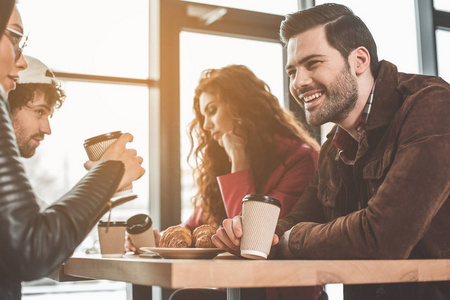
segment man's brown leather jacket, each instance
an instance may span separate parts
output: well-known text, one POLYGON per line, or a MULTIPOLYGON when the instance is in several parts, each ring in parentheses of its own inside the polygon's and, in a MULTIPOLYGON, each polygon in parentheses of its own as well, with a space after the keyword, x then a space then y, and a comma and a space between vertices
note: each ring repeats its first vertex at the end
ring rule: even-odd
MULTIPOLYGON (((359 145, 355 164, 351 166, 343 163, 332 141, 334 129, 320 151, 318 171, 313 182, 289 215, 279 221, 277 231, 278 236, 293 227, 289 237, 289 248, 296 257, 314 259, 371 259, 450 258, 450 85, 438 77, 399 73, 394 65, 383 60, 377 79, 372 109, 366 128, 367 132, 359 145)), ((344 287, 345 299, 365 300, 376 299, 450 299, 450 283, 359 285, 344 287)))
POLYGON ((53 271, 72 254, 74 250, 83 240, 101 216, 108 201, 115 191, 123 175, 124 169, 123 163, 118 161, 108 161, 100 163, 87 174, 73 189, 43 212, 39 214, 39 208, 21 162, 5 99, 0 90, 0 300, 21 299, 21 282, 35 279, 48 275, 53 271))

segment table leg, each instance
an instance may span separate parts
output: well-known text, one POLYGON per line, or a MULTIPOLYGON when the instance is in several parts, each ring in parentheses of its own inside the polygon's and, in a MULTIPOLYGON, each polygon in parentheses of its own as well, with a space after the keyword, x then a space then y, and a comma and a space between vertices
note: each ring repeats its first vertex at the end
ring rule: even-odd
POLYGON ((241 298, 241 289, 239 288, 227 288, 227 300, 240 300, 241 298))
POLYGON ((135 300, 152 300, 152 286, 144 286, 140 285, 132 284, 132 299, 135 300))

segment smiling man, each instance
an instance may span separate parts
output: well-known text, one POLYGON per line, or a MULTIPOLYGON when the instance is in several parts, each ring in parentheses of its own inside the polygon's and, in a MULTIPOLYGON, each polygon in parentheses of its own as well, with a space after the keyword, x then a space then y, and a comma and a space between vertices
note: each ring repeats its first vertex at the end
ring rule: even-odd
MULTIPOLYGON (((363 22, 346 6, 334 4, 325 4, 288 15, 281 25, 280 35, 287 48, 288 56, 286 70, 290 79, 290 92, 305 110, 307 121, 315 126, 330 122, 336 123, 320 151, 318 171, 312 183, 288 215, 279 220, 274 240, 281 257, 303 259, 429 259, 450 258, 450 197, 450 85, 439 77, 410 74, 398 72, 396 66, 386 61, 378 61, 376 45, 371 34, 363 22)), ((450 299, 450 282, 445 282, 344 286, 345 300, 375 300, 450 299)), ((240 217, 225 221, 212 240, 218 247, 237 253, 242 231, 240 217)))
POLYGON ((28 69, 19 72, 19 79, 15 90, 10 91, 8 98, 13 126, 21 156, 25 158, 31 158, 35 153, 36 149, 44 139, 45 135, 51 135, 51 129, 49 119, 53 113, 55 108, 59 108, 62 104, 65 98, 65 93, 59 86, 54 75, 50 69, 38 59, 28 56, 24 56, 28 63, 28 69))

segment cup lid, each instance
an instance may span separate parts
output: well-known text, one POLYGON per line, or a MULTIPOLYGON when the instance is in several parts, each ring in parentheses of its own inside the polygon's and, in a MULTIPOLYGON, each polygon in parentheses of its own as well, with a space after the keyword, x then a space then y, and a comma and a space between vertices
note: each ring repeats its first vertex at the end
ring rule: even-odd
POLYGON ((127 221, 127 227, 126 229, 128 233, 133 234, 138 234, 144 232, 149 229, 152 225, 152 222, 151 217, 145 214, 137 214, 137 215, 130 217, 127 221))
MULTIPOLYGON (((119 226, 126 226, 126 222, 124 221, 109 221, 109 225, 110 227, 119 226)), ((108 225, 108 221, 99 221, 98 226, 103 227, 109 226, 108 225)))
POLYGON ((257 201, 264 202, 270 204, 272 204, 278 206, 281 210, 281 205, 280 201, 272 197, 264 195, 248 194, 250 195, 246 195, 242 201, 242 202, 249 201, 257 201))
POLYGON ((113 131, 115 132, 111 132, 103 134, 89 138, 84 141, 84 147, 86 147, 96 143, 111 139, 116 139, 120 137, 123 133, 120 131, 113 131))

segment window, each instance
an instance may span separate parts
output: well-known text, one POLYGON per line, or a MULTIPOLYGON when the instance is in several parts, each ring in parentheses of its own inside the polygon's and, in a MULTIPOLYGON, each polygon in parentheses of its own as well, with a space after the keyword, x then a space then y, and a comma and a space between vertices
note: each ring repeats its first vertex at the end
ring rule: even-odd
POLYGON ((445 12, 450 12, 450 2, 447 0, 434 0, 434 7, 436 10, 447 11, 445 12))
POLYGON ((29 32, 29 41, 25 52, 40 59, 56 71, 75 73, 147 79, 149 75, 148 68, 149 62, 148 57, 149 49, 148 0, 134 0, 132 5, 119 0, 101 0, 91 1, 87 0, 71 1, 45 0, 40 1, 22 0, 17 4, 25 26, 25 32, 29 32))
POLYGON ((185 162, 189 145, 186 133, 186 125, 192 118, 191 109, 194 89, 197 84, 201 71, 206 68, 219 67, 233 63, 244 63, 265 80, 285 104, 284 96, 288 94, 283 87, 283 52, 278 36, 279 26, 283 17, 271 14, 264 14, 252 11, 173 0, 161 1, 161 49, 165 49, 161 53, 160 101, 161 105, 161 141, 162 145, 161 160, 161 194, 160 200, 161 212, 161 228, 166 228, 185 220, 190 214, 191 205, 188 199, 195 193, 192 189, 192 171, 185 162), (257 45, 263 54, 248 55, 257 45), (264 58, 265 54, 272 56, 268 63, 264 58), (252 56, 251 65, 244 59, 252 56), (185 209, 181 219, 182 202, 185 209))
POLYGON ((436 30, 437 57, 438 61, 438 75, 448 82, 450 82, 450 59, 448 53, 450 53, 450 31, 440 30, 436 30))

